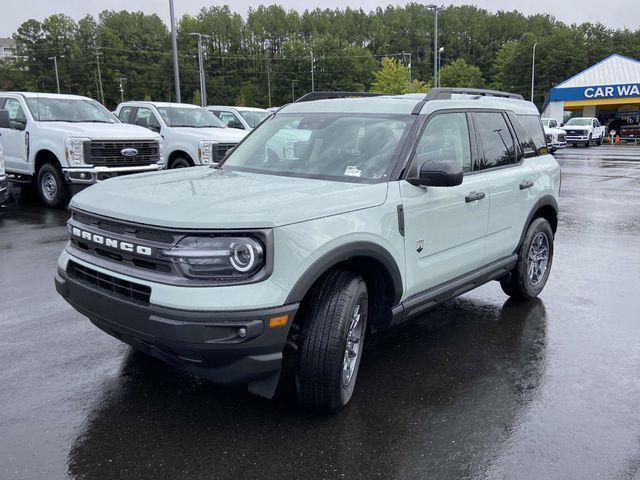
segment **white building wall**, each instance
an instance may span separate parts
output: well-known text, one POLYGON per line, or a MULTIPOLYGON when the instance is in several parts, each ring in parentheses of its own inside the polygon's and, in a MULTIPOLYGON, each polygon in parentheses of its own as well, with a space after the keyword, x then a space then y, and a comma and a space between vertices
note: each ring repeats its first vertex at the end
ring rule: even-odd
POLYGON ((563 123, 564 101, 555 101, 553 102, 549 102, 546 107, 542 115, 545 118, 550 118, 555 120, 559 123, 563 123))

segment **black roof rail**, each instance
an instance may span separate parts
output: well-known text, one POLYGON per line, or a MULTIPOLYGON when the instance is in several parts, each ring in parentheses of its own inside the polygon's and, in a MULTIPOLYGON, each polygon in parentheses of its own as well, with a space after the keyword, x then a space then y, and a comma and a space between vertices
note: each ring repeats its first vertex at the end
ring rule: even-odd
POLYGON ((519 94, 486 89, 463 88, 444 87, 440 88, 432 88, 426 95, 424 99, 426 101, 433 100, 450 99, 453 94, 461 94, 477 96, 486 96, 524 100, 523 96, 519 94))
POLYGON ((385 95, 380 93, 364 92, 358 92, 338 91, 334 92, 328 91, 313 91, 315 92, 310 92, 297 99, 295 103, 327 99, 347 98, 366 97, 371 97, 385 95))

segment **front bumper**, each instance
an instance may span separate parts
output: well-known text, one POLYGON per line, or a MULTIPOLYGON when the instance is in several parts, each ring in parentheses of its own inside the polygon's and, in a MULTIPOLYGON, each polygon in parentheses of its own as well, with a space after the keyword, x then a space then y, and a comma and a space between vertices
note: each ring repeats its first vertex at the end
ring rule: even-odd
POLYGON ((549 148, 554 149, 554 150, 566 148, 567 144, 567 142, 552 141, 548 143, 549 148))
POLYGON ((275 393, 282 362, 282 352, 288 335, 288 331, 299 305, 293 304, 267 309, 236 311, 187 311, 126 300, 113 293, 88 284, 71 276, 60 267, 55 277, 56 290, 78 311, 89 318, 91 322, 107 333, 137 349, 179 368, 221 384, 232 385, 248 385, 251 392, 270 397, 275 393), (268 320, 274 316, 289 315, 289 320, 283 327, 268 327, 268 320))
POLYGON ((588 135, 582 136, 576 136, 572 135, 572 136, 567 135, 565 138, 567 143, 578 142, 585 142, 589 140, 589 136, 588 135))
POLYGON ((117 167, 97 166, 75 167, 63 168, 63 172, 66 180, 72 184, 85 185, 89 185, 117 176, 138 173, 152 172, 164 169, 164 164, 149 164, 151 165, 117 167))
POLYGON ((6 203, 8 196, 8 181, 5 176, 1 176, 3 177, 0 177, 0 206, 1 206, 5 203, 6 203))

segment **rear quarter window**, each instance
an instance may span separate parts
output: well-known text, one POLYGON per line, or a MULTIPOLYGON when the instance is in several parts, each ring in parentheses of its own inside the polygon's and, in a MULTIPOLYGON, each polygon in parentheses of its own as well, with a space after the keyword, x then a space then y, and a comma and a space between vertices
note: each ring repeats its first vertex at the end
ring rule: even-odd
POLYGON ((513 125, 522 150, 525 156, 540 155, 547 154, 547 146, 544 132, 539 115, 516 115, 511 117, 513 125))

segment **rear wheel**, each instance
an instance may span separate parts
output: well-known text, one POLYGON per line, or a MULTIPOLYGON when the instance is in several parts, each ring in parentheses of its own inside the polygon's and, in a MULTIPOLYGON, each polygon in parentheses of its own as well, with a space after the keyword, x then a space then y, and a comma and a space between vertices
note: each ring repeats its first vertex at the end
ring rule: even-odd
POLYGON ((548 221, 543 218, 537 218, 530 224, 518 253, 518 258, 516 266, 509 276, 501 280, 501 287, 506 294, 514 298, 525 299, 530 299, 538 296, 546 284, 552 264, 554 247, 553 242, 553 232, 548 221))
POLYGON ((315 288, 310 299, 296 371, 296 389, 299 400, 307 408, 323 412, 336 412, 346 405, 352 397, 362 355, 368 315, 368 295, 365 281, 358 275, 349 271, 337 270, 326 275, 315 288))
POLYGON ((40 167, 37 174, 36 185, 39 195, 42 200, 47 206, 59 208, 66 206, 68 199, 68 191, 67 186, 61 171, 58 167, 50 163, 46 163, 40 167))

